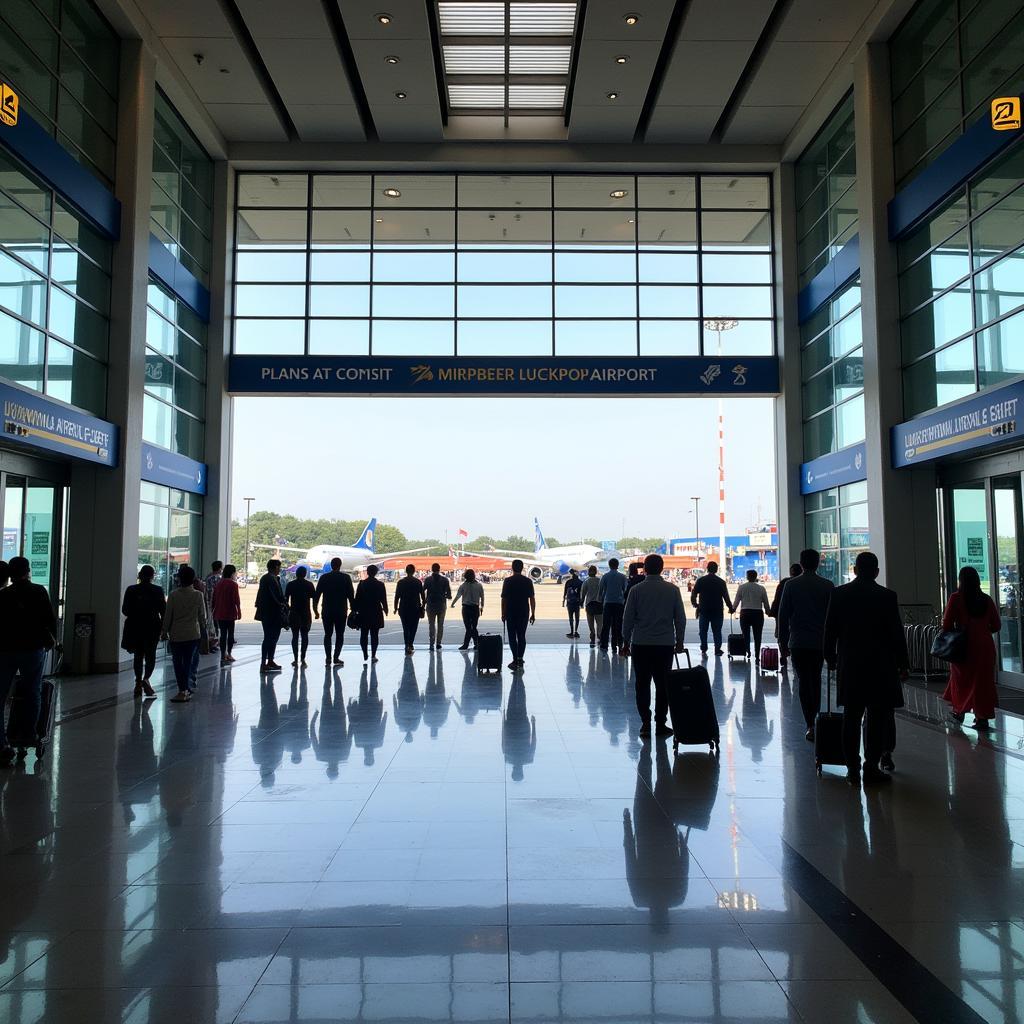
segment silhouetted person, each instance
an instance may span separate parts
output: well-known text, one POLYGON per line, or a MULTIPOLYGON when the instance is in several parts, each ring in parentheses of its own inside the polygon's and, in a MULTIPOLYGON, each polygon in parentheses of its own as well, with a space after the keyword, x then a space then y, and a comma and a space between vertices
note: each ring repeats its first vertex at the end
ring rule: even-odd
POLYGON ((316 759, 325 763, 327 777, 333 779, 338 777, 340 763, 348 760, 352 744, 352 735, 349 727, 340 678, 335 672, 333 680, 329 677, 325 680, 320 709, 314 713, 310 726, 310 740, 316 759))
POLYGON ((423 716, 423 698, 420 692, 416 675, 414 662, 410 660, 404 663, 399 686, 393 697, 393 706, 394 720, 400 731, 405 732, 405 742, 412 742, 414 733, 418 728, 423 716))
POLYGON ((344 663, 340 656, 342 650, 346 621, 350 607, 354 600, 354 589, 351 577, 346 573, 341 571, 342 563, 340 558, 335 557, 330 562, 331 570, 320 575, 317 584, 313 607, 315 612, 320 611, 324 632, 325 661, 327 665, 332 664, 332 634, 334 638, 333 655, 333 664, 342 667, 344 663))
POLYGON ((443 630, 448 603, 452 598, 451 586, 447 577, 441 575, 439 563, 432 563, 431 572, 423 584, 429 635, 429 649, 442 648, 443 630))
POLYGON ((668 706, 667 680, 674 654, 684 650, 686 617, 679 589, 661 576, 665 562, 659 554, 647 555, 644 562, 645 580, 630 591, 626 601, 622 624, 624 638, 622 652, 624 656, 632 656, 636 690, 636 702, 641 721, 640 737, 646 738, 651 736, 651 686, 653 681, 655 688, 654 726, 657 736, 672 735, 672 728, 667 724, 668 706))
POLYGON ((511 777, 513 781, 521 781, 524 777, 524 766, 532 763, 535 757, 537 741, 535 717, 529 716, 527 712, 525 687, 521 676, 516 676, 512 682, 502 726, 502 748, 505 759, 512 767, 511 777))
POLYGON ((232 655, 234 644, 234 632, 235 622, 241 619, 240 593, 236 578, 237 568, 229 563, 223 567, 221 578, 214 591, 212 602, 213 613, 220 637, 221 657, 221 665, 229 664, 235 661, 232 655))
POLYGON ((750 749, 752 762, 762 762, 764 748, 772 741, 775 723, 768 720, 761 674, 756 672, 756 681, 752 691, 749 669, 745 671, 742 708, 742 719, 737 715, 735 720, 738 738, 743 745, 750 749))
POLYGON ((889 779, 879 768, 881 756, 894 748, 895 723, 894 708, 904 705, 901 681, 907 677, 909 664, 904 631, 896 593, 876 583, 879 570, 878 559, 872 552, 860 552, 855 561, 853 581, 832 591, 824 629, 824 650, 830 666, 838 671, 838 701, 843 707, 843 748, 848 770, 848 781, 855 786, 860 780, 861 723, 864 731, 864 760, 863 779, 866 784, 889 779))
POLYGON ((296 578, 288 583, 285 589, 285 598, 288 603, 289 624, 292 634, 293 666, 306 666, 309 633, 315 612, 312 606, 315 596, 315 586, 307 579, 308 569, 304 566, 299 566, 296 570, 296 578))
POLYGON ((628 595, 632 588, 644 580, 642 562, 634 562, 629 565, 627 572, 627 578, 625 592, 626 597, 628 600, 628 595))
POLYGON ((508 666, 512 670, 524 667, 527 627, 535 621, 536 600, 533 581, 523 574, 524 562, 516 558, 511 564, 511 575, 504 580, 501 595, 501 618, 507 629, 512 659, 508 666))
POLYGON ((740 609, 740 625, 749 658, 751 634, 753 634, 755 660, 759 663, 763 629, 766 613, 770 615, 771 611, 765 588, 757 582, 758 573, 754 570, 747 570, 746 581, 738 588, 735 605, 740 609))
MULTIPOLYGON (((775 627, 775 638, 779 640, 779 632, 778 619, 781 600, 786 586, 790 580, 801 575, 802 569, 799 563, 794 563, 790 566, 789 577, 781 579, 778 584, 771 603, 769 615, 776 620, 775 627)), ((780 668, 786 668, 788 652, 785 647, 780 642, 780 668)))
POLYGON ((137 584, 127 587, 124 594, 121 611, 125 618, 122 632, 121 647, 133 655, 133 664, 135 679, 134 698, 153 698, 157 695, 150 682, 155 667, 157 648, 159 644, 166 601, 163 589, 154 583, 155 571, 153 566, 146 564, 139 568, 137 584))
POLYGON ((567 611, 569 626, 569 632, 565 635, 569 638, 578 638, 580 617, 582 583, 576 569, 570 569, 569 578, 564 582, 562 605, 567 611))
POLYGON ((363 749, 365 766, 373 766, 375 758, 374 751, 383 745, 387 719, 383 701, 379 695, 375 668, 370 670, 368 681, 368 668, 364 665, 361 675, 358 701, 353 698, 348 701, 348 712, 350 728, 355 745, 363 749))
POLYGON ((951 718, 961 723, 967 711, 974 712, 974 727, 980 730, 988 730, 997 704, 996 682, 996 649, 991 637, 1001 630, 1001 620, 994 601, 982 591, 977 569, 966 565, 959 573, 957 590, 950 597, 943 615, 942 628, 948 630, 956 628, 966 633, 966 656, 962 662, 950 664, 950 675, 943 699, 952 703, 951 718))
POLYGON ((281 561, 277 559, 270 559, 267 563, 267 572, 260 578, 255 603, 255 619, 261 622, 263 633, 260 672, 276 672, 282 669, 274 660, 277 645, 281 631, 287 619, 288 609, 280 579, 281 561))
POLYGON ((394 595, 394 611, 401 620, 406 657, 413 654, 416 634, 420 620, 424 613, 424 588, 422 583, 416 576, 415 564, 408 564, 405 570, 406 576, 397 582, 394 595))
POLYGON ((171 701, 178 703, 188 702, 195 687, 197 674, 200 639, 207 631, 205 598, 203 593, 193 588, 192 584, 195 580, 195 572, 189 565, 182 565, 178 572, 179 586, 168 596, 162 627, 162 635, 168 639, 178 691, 171 701))
POLYGON ((203 582, 211 651, 217 647, 219 640, 212 605, 213 597, 216 589, 223 577, 223 562, 215 559, 211 564, 211 571, 203 578, 203 582))
POLYGON ((788 580, 780 604, 778 624, 780 646, 790 652, 797 677, 801 704, 806 726, 806 739, 813 742, 815 720, 821 708, 821 674, 824 657, 824 624, 829 601, 835 588, 832 582, 817 574, 820 558, 819 551, 807 548, 800 554, 801 575, 788 580))
POLYGON ((597 567, 591 564, 587 571, 587 578, 582 581, 580 596, 583 609, 585 613, 590 636, 590 646, 595 647, 601 632, 603 623, 602 618, 603 607, 600 596, 600 582, 597 567))
POLYGON ((268 789, 275 784, 276 778, 275 773, 283 758, 284 746, 284 737, 281 729, 280 710, 272 680, 266 678, 260 681, 260 712, 257 724, 250 727, 253 762, 260 768, 261 786, 268 789))
POLYGON ((310 746, 308 685, 305 673, 297 669, 293 673, 290 686, 288 704, 280 707, 281 731, 286 749, 290 750, 292 763, 301 764, 302 754, 310 746))
POLYGON ((566 668, 565 682, 567 690, 572 698, 574 707, 580 706, 583 689, 583 678, 578 648, 574 645, 570 650, 566 668))
POLYGON ((698 579, 691 592, 691 603, 697 610, 701 654, 706 654, 708 650, 708 632, 710 627, 714 640, 716 657, 722 657, 722 631, 725 607, 733 614, 734 607, 730 599, 727 584, 718 574, 718 563, 710 560, 706 566, 706 573, 698 579))
POLYGON ((602 624, 600 638, 600 650, 608 650, 609 639, 616 654, 622 646, 622 618, 624 609, 627 578, 618 570, 619 562, 617 558, 609 558, 609 571, 600 577, 599 598, 602 604, 602 624))
POLYGON ((467 569, 464 574, 463 582, 459 587, 451 604, 453 609, 458 601, 462 600, 462 616, 465 628, 465 638, 458 650, 468 650, 471 640, 475 650, 479 641, 478 626, 484 607, 484 586, 476 580, 476 575, 474 569, 467 569))
POLYGON ((436 738, 440 728, 447 720, 451 702, 445 691, 443 659, 429 659, 427 680, 423 700, 423 719, 429 728, 432 738, 436 738))
POLYGON ((388 611, 386 589, 383 583, 377 579, 378 567, 370 564, 366 569, 366 578, 359 583, 356 589, 353 607, 358 618, 360 633, 360 644, 365 664, 372 653, 372 660, 376 664, 380 630, 384 625, 384 619, 388 611))

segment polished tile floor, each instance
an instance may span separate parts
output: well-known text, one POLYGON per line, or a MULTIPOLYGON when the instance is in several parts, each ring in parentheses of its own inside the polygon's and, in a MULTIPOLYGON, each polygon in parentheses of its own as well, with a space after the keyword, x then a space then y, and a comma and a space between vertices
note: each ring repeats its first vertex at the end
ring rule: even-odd
POLYGON ((789 679, 722 662, 710 663, 722 732, 721 756, 640 741, 627 664, 588 649, 530 648, 524 676, 480 679, 469 656, 385 650, 373 672, 354 661, 336 672, 318 666, 262 684, 250 655, 228 671, 205 673, 193 704, 135 703, 107 679, 93 702, 81 681, 68 687, 52 752, 0 777, 0 1022, 477 1022, 823 1022, 831 1024, 1024 1020, 1024 731, 1020 717, 1002 713, 991 738, 943 725, 935 692, 913 690, 899 722, 896 779, 887 789, 852 790, 834 769, 818 780, 789 679))

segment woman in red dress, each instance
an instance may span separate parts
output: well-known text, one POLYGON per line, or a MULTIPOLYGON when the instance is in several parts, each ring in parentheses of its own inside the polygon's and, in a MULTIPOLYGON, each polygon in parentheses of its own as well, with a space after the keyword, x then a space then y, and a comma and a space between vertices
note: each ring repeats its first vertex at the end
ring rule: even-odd
POLYGON ((976 729, 987 730, 994 715, 996 704, 996 649, 991 635, 1000 632, 1000 618, 993 600, 982 591, 979 576, 975 568, 967 566, 960 570, 957 591, 952 594, 944 611, 942 626, 943 630, 958 629, 965 632, 967 637, 966 657, 961 663, 951 663, 949 681, 943 697, 952 704, 951 718, 961 723, 967 711, 974 711, 976 729))

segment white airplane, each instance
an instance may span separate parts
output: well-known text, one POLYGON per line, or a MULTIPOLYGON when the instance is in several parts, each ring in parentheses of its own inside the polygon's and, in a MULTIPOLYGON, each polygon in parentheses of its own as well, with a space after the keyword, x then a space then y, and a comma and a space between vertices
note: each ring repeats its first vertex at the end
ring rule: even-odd
POLYGON ((309 549, 267 544, 250 544, 254 548, 268 549, 279 553, 284 551, 303 555, 295 561, 295 567, 302 565, 307 567, 312 576, 330 570, 330 562, 336 557, 341 559, 343 571, 350 573, 360 572, 369 565, 375 564, 385 557, 389 559, 431 550, 426 547, 395 552, 389 552, 377 559, 375 551, 375 533, 377 525, 377 518, 372 518, 366 525, 359 538, 353 546, 317 545, 309 549))
POLYGON ((585 571, 591 564, 599 565, 605 563, 609 557, 614 557, 616 552, 609 552, 597 546, 584 543, 554 547, 548 546, 541 531, 538 521, 535 517, 535 548, 533 552, 524 552, 493 549, 478 554, 485 555, 498 555, 506 558, 510 561, 516 558, 522 559, 530 577, 536 581, 550 573, 560 580, 564 576, 568 575, 571 569, 575 569, 579 572, 585 571))

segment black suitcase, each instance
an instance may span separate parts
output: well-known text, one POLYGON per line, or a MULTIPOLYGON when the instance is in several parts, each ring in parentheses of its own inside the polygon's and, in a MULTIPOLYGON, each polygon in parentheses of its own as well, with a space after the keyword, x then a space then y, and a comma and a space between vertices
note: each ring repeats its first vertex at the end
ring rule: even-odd
POLYGON ((846 762, 843 750, 842 734, 843 714, 831 710, 832 673, 830 669, 826 678, 827 710, 818 714, 815 720, 815 734, 814 743, 815 761, 817 774, 821 777, 823 765, 845 766, 846 762))
POLYGON ((477 669, 478 675, 487 672, 500 672, 503 659, 503 645, 502 638, 499 634, 483 633, 478 635, 477 656, 477 669))
POLYGON ((43 757, 52 734, 55 720, 56 701, 55 686, 53 682, 47 679, 42 682, 40 712, 37 722, 24 722, 24 701, 16 694, 11 709, 7 730, 8 741, 11 746, 17 748, 19 759, 24 758, 28 748, 34 748, 37 758, 43 757))
POLYGON ((677 667, 669 672, 667 681, 668 689, 668 702, 673 732, 673 752, 677 752, 680 745, 709 744, 712 753, 717 753, 720 745, 720 729, 712 695, 710 678, 704 666, 693 668, 688 651, 684 651, 689 667, 684 669, 677 667))
MULTIPOLYGON (((748 649, 747 644, 742 632, 738 633, 731 631, 727 638, 727 655, 730 660, 733 658, 746 658, 748 655, 748 649)), ((732 630, 734 626, 732 618, 730 621, 730 629, 732 630)))

